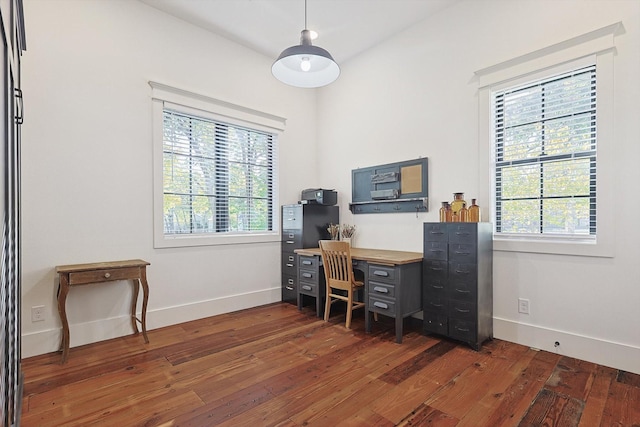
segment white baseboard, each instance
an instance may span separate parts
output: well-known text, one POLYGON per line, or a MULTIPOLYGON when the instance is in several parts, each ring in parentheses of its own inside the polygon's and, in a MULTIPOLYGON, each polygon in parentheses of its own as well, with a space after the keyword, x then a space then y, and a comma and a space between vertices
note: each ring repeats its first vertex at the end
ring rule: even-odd
MULTIPOLYGON (((183 305, 150 310, 147 313, 147 331, 167 326, 212 316, 281 301, 281 287, 276 287, 257 291, 183 305)), ((70 325, 70 348, 100 341, 128 335, 133 333, 129 314, 116 317, 70 325)), ((60 348, 61 328, 56 328, 22 335, 22 357, 29 357, 56 351, 60 348)))
POLYGON ((494 317, 493 325, 494 337, 500 339, 559 354, 638 374, 640 374, 640 348, 635 346, 600 339, 591 337, 514 321, 506 319, 494 317), (556 342, 560 344, 556 347, 556 342))

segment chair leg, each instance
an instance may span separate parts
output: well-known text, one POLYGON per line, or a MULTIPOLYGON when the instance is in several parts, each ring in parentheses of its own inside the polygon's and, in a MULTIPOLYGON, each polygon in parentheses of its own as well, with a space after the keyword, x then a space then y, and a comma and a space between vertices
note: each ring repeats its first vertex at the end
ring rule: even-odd
POLYGON ((346 325, 345 325, 347 329, 350 329, 352 317, 353 307, 353 291, 348 291, 348 298, 346 316, 346 325))
POLYGON ((324 319, 325 322, 328 322, 329 318, 331 302, 331 298, 328 292, 327 294, 325 306, 324 319))

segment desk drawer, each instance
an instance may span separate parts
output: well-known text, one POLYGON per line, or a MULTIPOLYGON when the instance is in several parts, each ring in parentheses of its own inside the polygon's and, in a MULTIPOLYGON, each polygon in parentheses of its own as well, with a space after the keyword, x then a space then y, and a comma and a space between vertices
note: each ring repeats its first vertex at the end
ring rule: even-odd
POLYGON ((299 278, 300 282, 304 281, 316 284, 319 283, 318 278, 318 272, 313 270, 309 270, 300 268, 299 273, 299 278))
POLYGON ((304 282, 301 281, 299 285, 299 293, 309 295, 316 297, 318 296, 318 284, 316 283, 304 282))
POLYGON ((137 279, 140 278, 140 267, 127 267, 129 268, 105 269, 72 273, 69 274, 69 285, 77 285, 119 280, 137 279))
POLYGON ((390 267, 375 265, 369 265, 369 280, 382 281, 391 283, 395 283, 396 277, 396 270, 394 267, 390 267))
POLYGON ((299 258, 299 263, 300 267, 306 269, 317 270, 318 266, 318 258, 314 256, 304 256, 300 255, 299 258))
POLYGON ((392 284, 377 282, 373 281, 369 281, 369 296, 382 296, 388 298, 395 299, 395 286, 392 284))
POLYGON ((369 305, 367 308, 367 310, 380 313, 392 317, 396 317, 396 307, 394 302, 388 300, 376 298, 371 296, 369 298, 369 305))

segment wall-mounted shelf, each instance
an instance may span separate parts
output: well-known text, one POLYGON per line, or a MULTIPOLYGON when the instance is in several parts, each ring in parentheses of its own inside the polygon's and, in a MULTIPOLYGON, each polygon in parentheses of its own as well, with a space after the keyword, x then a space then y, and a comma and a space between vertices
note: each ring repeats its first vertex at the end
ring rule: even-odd
POLYGON ((428 212, 428 180, 427 157, 411 160, 352 170, 352 201, 349 206, 353 214, 370 213, 428 212))

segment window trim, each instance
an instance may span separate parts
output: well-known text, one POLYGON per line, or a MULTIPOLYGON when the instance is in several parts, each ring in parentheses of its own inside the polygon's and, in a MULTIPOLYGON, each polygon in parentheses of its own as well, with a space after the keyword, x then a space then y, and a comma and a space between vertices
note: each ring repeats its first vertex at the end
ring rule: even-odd
POLYGON ((491 104, 492 92, 502 88, 540 79, 591 64, 596 64, 597 80, 596 92, 597 104, 597 165, 598 170, 596 179, 597 197, 596 213, 597 229, 595 238, 548 236, 517 236, 496 234, 494 225, 494 250, 505 251, 603 257, 614 257, 615 233, 613 199, 615 180, 613 126, 614 86, 613 60, 615 52, 614 37, 622 31, 622 23, 616 23, 551 46, 475 72, 479 85, 478 97, 479 103, 479 155, 487 161, 480 163, 479 178, 481 183, 487 183, 480 186, 480 196, 490 207, 488 214, 489 222, 495 217, 495 179, 492 166, 492 111, 491 104))
POLYGON ((273 230, 253 233, 231 233, 217 234, 213 233, 164 235, 163 184, 163 113, 165 106, 170 109, 231 124, 273 133, 277 139, 285 127, 286 119, 273 115, 169 86, 154 82, 148 82, 152 89, 153 157, 153 210, 154 248, 168 248, 236 244, 276 242, 280 240, 279 220, 278 173, 277 160, 279 156, 278 143, 274 146, 273 195, 272 214, 273 230))

